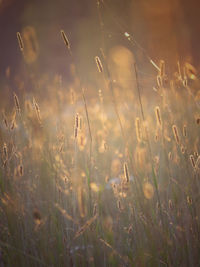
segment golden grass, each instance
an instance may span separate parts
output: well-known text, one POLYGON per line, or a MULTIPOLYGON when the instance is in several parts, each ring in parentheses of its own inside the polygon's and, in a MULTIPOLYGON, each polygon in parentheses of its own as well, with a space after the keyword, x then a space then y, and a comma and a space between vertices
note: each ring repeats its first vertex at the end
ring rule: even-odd
MULTIPOLYGON (((2 101, 2 116, 0 138, 1 155, 0 188, 0 263, 6 266, 131 266, 198 266, 200 245, 199 224, 200 165, 199 146, 199 106, 196 100, 196 85, 198 81, 196 69, 188 64, 177 63, 177 74, 169 79, 165 62, 161 59, 159 67, 152 61, 158 72, 153 75, 154 90, 149 86, 142 88, 141 73, 136 68, 135 61, 131 63, 134 86, 124 82, 117 83, 119 70, 111 72, 108 57, 103 59, 103 67, 99 57, 94 57, 98 68, 94 68, 94 75, 100 76, 98 87, 86 81, 81 81, 73 66, 72 82, 65 82, 61 89, 59 77, 41 76, 37 82, 32 84, 33 88, 31 92, 19 89, 14 95, 14 102, 12 94, 2 101)), ((70 43, 62 29, 61 34, 64 42, 72 55, 70 43)), ((17 34, 18 41, 21 48, 21 36, 17 34)), ((28 37, 34 32, 29 29, 28 37)), ((27 73, 27 78, 33 77, 27 73)))

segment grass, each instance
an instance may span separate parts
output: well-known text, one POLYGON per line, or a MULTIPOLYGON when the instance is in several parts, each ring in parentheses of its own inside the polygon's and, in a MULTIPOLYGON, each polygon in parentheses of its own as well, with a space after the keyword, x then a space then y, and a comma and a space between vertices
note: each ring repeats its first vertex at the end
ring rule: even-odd
MULTIPOLYGON (((135 64, 131 64, 133 85, 126 89, 125 99, 113 78, 108 61, 96 56, 97 72, 101 85, 101 92, 96 88, 82 89, 79 75, 75 76, 73 85, 61 84, 59 76, 40 81, 43 86, 45 93, 32 84, 33 89, 30 93, 22 90, 9 95, 3 105, 0 137, 1 157, 0 182, 0 265, 5 266, 156 266, 200 266, 199 253, 200 246, 199 219, 200 189, 199 178, 200 169, 199 162, 199 117, 198 90, 194 89, 199 82, 193 70, 191 77, 188 63, 182 66, 178 63, 178 72, 170 77, 165 72, 164 61, 161 62, 158 73, 154 78, 155 90, 148 88, 151 93, 142 91, 140 77, 135 64)), ((61 31, 64 41, 72 57, 72 51, 65 33, 61 31)), ((17 33, 21 52, 24 48, 23 37, 17 33)), ((28 72, 27 79, 32 79, 28 72)))

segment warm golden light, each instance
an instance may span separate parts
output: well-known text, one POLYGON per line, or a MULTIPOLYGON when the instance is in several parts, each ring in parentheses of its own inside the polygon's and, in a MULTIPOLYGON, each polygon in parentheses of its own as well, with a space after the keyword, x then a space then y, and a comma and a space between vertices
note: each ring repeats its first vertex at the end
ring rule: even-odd
POLYGON ((200 211, 199 206, 200 182, 200 122, 199 27, 199 5, 188 1, 131 0, 65 1, 1 0, 0 5, 1 36, 0 77, 0 166, 0 267, 57 266, 89 266, 93 267, 116 266, 173 266, 199 266, 199 251, 200 245, 199 225, 200 211))

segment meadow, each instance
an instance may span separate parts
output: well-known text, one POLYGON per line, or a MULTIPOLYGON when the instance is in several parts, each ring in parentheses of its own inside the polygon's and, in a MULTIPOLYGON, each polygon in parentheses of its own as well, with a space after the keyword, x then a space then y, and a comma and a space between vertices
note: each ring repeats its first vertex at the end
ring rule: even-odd
MULTIPOLYGON (((24 61, 24 78, 17 80, 18 88, 14 91, 9 82, 11 78, 9 68, 5 72, 5 81, 1 86, 1 107, 2 118, 0 124, 1 167, 0 172, 0 266, 20 267, 35 266, 181 266, 200 266, 200 233, 199 222, 200 170, 199 141, 200 113, 199 109, 200 101, 198 72, 192 65, 186 62, 176 63, 174 73, 167 72, 167 66, 162 59, 157 64, 149 58, 149 63, 155 71, 147 90, 143 88, 145 76, 134 59, 130 60, 128 69, 124 73, 113 66, 102 49, 93 59, 98 87, 82 81, 78 73, 76 64, 72 61, 71 68, 72 82, 64 82, 61 75, 45 75, 37 76, 27 66, 34 58, 37 48, 30 50, 28 38, 34 31, 28 28, 28 36, 17 33, 16 43, 24 61), (31 85, 32 90, 27 90, 27 85, 31 85)), ((114 52, 115 64, 130 59, 128 49, 120 48, 114 52)), ((69 57, 73 57, 73 47, 62 29, 60 41, 69 57)), ((125 37, 131 41, 130 35, 125 32, 125 37)))

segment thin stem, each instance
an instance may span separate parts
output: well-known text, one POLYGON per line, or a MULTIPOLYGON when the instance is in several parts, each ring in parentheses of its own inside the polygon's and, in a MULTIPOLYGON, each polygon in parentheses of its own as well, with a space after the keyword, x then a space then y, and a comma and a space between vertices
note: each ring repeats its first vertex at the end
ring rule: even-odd
POLYGON ((90 164, 91 162, 92 148, 92 141, 93 143, 92 136, 90 123, 89 116, 87 106, 86 100, 85 98, 84 89, 82 89, 82 95, 85 109, 87 121, 89 133, 90 139, 90 164))

